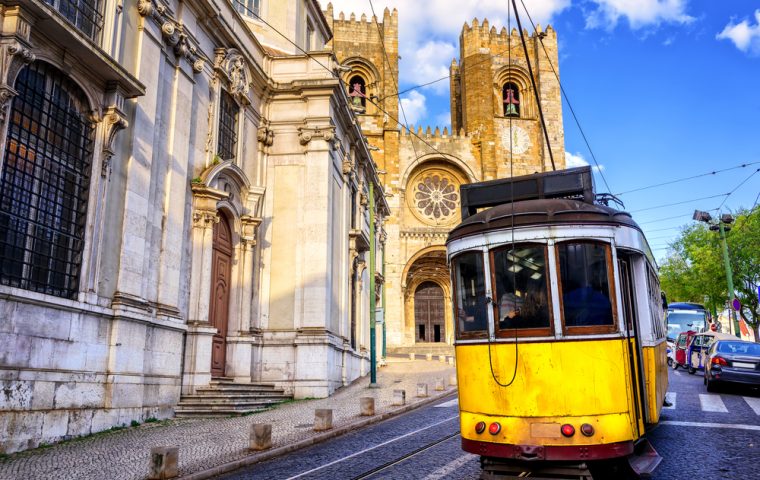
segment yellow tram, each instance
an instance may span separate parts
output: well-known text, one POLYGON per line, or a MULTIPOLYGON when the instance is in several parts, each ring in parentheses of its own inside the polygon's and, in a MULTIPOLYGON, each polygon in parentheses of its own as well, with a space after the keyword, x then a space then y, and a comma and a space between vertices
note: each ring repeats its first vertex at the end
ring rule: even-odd
POLYGON ((666 334, 655 262, 643 233, 628 213, 595 203, 590 167, 464 185, 461 192, 463 221, 450 234, 446 246, 452 274, 456 330, 456 352, 462 446, 465 451, 481 455, 485 478, 498 478, 526 471, 563 473, 585 471, 590 478, 596 468, 618 471, 624 463, 640 474, 654 469, 660 459, 645 439, 646 429, 658 421, 667 389, 666 334))

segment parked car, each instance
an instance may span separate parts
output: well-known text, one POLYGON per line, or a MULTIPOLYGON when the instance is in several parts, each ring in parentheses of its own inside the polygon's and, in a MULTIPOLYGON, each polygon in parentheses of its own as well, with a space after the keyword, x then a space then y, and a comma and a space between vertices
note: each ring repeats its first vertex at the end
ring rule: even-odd
POLYGON ((711 345, 715 342, 721 340, 737 340, 737 337, 729 334, 713 331, 708 331, 695 335, 690 343, 686 353, 686 367, 689 373, 693 374, 698 370, 704 368, 707 360, 707 353, 711 345))
POLYGON ((716 385, 731 383, 760 386, 760 344, 752 342, 737 340, 719 340, 711 345, 708 351, 704 373, 704 382, 709 392, 715 391, 716 385))

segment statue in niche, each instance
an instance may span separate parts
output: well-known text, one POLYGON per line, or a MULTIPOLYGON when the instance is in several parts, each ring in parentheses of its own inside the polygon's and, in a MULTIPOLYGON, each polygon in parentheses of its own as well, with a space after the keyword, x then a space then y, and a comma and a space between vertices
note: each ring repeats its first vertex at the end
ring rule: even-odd
POLYGON ((364 104, 366 97, 364 93, 362 93, 362 84, 358 82, 353 83, 353 90, 349 94, 351 101, 351 106, 355 111, 364 112, 364 104))

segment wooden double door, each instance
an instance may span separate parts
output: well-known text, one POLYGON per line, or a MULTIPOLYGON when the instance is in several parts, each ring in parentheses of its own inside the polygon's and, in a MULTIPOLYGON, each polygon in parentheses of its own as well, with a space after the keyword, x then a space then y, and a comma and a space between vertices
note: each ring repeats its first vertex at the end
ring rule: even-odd
POLYGON ((443 290, 440 286, 433 282, 424 282, 416 289, 414 299, 415 327, 416 327, 415 338, 417 343, 428 342, 445 342, 445 306, 443 290))
POLYGON ((209 311, 209 323, 218 330, 212 339, 211 373, 212 377, 222 377, 225 373, 227 328, 228 328, 232 262, 232 237, 231 230, 228 220, 221 214, 220 221, 214 225, 213 230, 211 297, 209 311))

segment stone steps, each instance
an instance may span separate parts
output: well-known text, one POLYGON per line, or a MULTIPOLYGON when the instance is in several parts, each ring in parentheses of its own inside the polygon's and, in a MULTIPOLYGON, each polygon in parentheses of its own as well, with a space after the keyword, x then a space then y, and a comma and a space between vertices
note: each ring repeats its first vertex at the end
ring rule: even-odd
POLYGON ((188 395, 183 395, 175 409, 175 416, 180 417, 216 417, 254 413, 291 399, 293 395, 286 395, 282 389, 278 389, 272 384, 248 383, 236 383, 228 378, 214 378, 208 387, 198 388, 194 394, 188 395))

